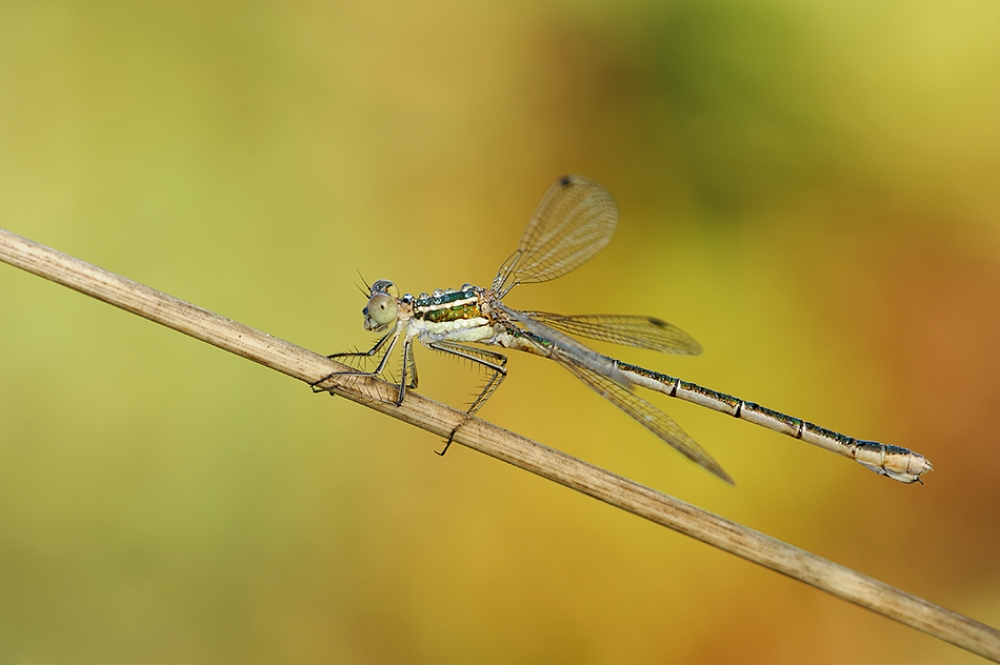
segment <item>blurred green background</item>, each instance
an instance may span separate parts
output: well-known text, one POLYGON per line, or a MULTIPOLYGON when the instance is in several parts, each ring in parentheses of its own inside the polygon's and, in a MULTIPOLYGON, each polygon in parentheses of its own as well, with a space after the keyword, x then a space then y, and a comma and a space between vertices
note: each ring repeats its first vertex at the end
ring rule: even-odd
MULTIPOLYGON (((905 445, 926 454, 936 467, 924 486, 901 486, 825 452, 701 408, 652 396, 738 480, 732 489, 681 458, 552 363, 515 355, 508 380, 480 414, 485 418, 993 625, 1000 625, 1000 9, 996 2, 671 2, 375 3, 25 2, 0 3, 0 226, 324 354, 371 343, 361 326, 361 279, 389 278, 412 292, 491 281, 552 178, 576 172, 601 182, 618 197, 623 218, 615 241, 587 266, 553 283, 516 289, 508 304, 529 309, 652 314, 678 324, 706 346, 697 360, 627 350, 622 357, 857 436, 905 445)), ((303 384, 7 266, 0 270, 0 663, 439 663, 492 662, 655 663, 973 663, 973 656, 834 598, 459 447, 440 460, 437 438, 347 402, 312 395, 303 384)), ((482 377, 466 366, 418 350, 422 393, 457 406, 471 398, 482 377)))

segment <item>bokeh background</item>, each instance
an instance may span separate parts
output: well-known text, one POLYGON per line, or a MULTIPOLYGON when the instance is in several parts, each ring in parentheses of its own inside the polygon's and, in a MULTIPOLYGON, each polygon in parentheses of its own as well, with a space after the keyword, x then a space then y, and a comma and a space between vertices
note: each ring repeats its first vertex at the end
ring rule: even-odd
MULTIPOLYGON (((325 3, 81 2, 8 0, 0 4, 0 226, 317 351, 328 353, 371 343, 361 326, 361 279, 388 278, 414 292, 492 279, 552 178, 575 172, 602 182, 619 200, 623 219, 614 243, 585 267, 553 283, 516 289, 507 300, 516 307, 567 312, 646 313, 670 320, 704 343, 702 358, 680 359, 631 350, 622 357, 859 436, 912 447, 936 464, 924 486, 901 486, 818 449, 695 406, 653 397, 737 478, 733 489, 682 459, 552 363, 520 356, 482 417, 993 625, 1000 624, 1000 5, 995 2, 695 2, 325 3)), ((972 663, 975 657, 874 614, 461 448, 439 459, 437 438, 344 401, 313 395, 305 385, 12 268, 0 265, 0 663, 509 663, 972 663)), ((465 365, 418 351, 423 394, 457 406, 471 398, 483 378, 465 365)))

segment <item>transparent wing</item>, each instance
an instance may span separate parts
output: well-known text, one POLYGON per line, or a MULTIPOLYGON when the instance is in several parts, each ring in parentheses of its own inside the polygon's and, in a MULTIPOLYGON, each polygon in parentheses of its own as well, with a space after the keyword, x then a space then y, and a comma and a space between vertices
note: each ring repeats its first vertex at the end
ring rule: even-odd
POLYGON ((618 218, 618 207, 612 195, 595 182, 579 176, 563 176, 550 186, 525 229, 518 248, 502 265, 493 283, 493 288, 501 298, 513 287, 521 283, 542 282, 556 278, 574 269, 594 256, 609 243, 616 229, 618 218))
POLYGON ((589 348, 555 329, 533 320, 523 313, 508 307, 499 302, 494 302, 493 307, 501 311, 511 320, 523 327, 522 333, 530 337, 530 348, 520 349, 534 352, 540 355, 547 356, 561 363, 572 363, 582 365, 597 373, 626 388, 630 388, 632 383, 618 367, 616 361, 589 348))
POLYGON ((520 313, 548 326, 577 336, 679 355, 700 355, 702 348, 698 342, 674 325, 652 317, 607 315, 593 315, 567 316, 543 312, 526 311, 520 313))
POLYGON ((653 405, 611 380, 585 367, 571 363, 560 363, 580 380, 617 406, 663 441, 700 466, 730 484, 735 484, 732 479, 712 457, 668 416, 653 405))

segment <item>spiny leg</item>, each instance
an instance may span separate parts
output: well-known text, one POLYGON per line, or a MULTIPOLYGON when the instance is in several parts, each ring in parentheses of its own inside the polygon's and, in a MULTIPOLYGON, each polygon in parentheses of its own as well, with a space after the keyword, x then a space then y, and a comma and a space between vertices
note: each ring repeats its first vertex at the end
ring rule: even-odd
POLYGON ((327 355, 331 359, 354 357, 371 357, 377 354, 388 343, 388 347, 374 371, 361 371, 333 372, 310 385, 315 393, 328 391, 317 387, 334 376, 371 376, 376 377, 381 376, 398 339, 399 335, 398 331, 392 330, 384 336, 368 351, 343 352, 327 355))
POLYGON ((411 378, 407 385, 407 389, 416 389, 418 385, 418 378, 414 355, 414 345, 408 343, 405 347, 407 351, 404 355, 404 362, 407 357, 409 361, 408 363, 409 371, 411 378))
POLYGON ((505 365, 508 359, 503 354, 451 342, 443 341, 427 344, 430 348, 469 360, 489 369, 493 372, 480 393, 472 403, 466 413, 466 417, 451 431, 443 449, 436 453, 442 457, 450 446, 458 429, 470 419, 497 389, 506 376, 505 365))
POLYGON ((401 373, 400 380, 398 398, 396 402, 396 407, 402 404, 405 394, 406 388, 416 388, 416 372, 415 363, 413 359, 413 352, 411 339, 408 336, 404 341, 403 345, 401 373), (413 377, 408 385, 407 378, 408 369, 412 369, 413 377))

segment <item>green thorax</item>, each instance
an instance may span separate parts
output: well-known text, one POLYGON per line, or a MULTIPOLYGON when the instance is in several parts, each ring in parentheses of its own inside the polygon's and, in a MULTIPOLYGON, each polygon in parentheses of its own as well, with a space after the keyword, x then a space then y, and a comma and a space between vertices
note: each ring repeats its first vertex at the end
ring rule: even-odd
POLYGON ((414 318, 434 323, 438 323, 483 317, 479 304, 479 300, 475 287, 468 286, 458 290, 439 290, 430 295, 422 293, 413 303, 414 318))

